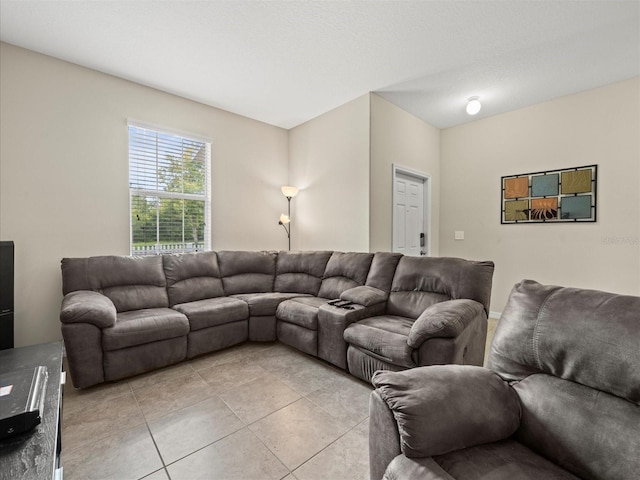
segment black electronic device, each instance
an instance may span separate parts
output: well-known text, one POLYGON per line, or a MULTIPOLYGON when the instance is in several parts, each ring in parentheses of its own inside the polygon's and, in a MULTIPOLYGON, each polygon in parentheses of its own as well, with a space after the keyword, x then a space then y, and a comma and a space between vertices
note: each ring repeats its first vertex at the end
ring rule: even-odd
POLYGON ((0 350, 6 349, 14 347, 14 241, 0 241, 0 350))
POLYGON ((41 422, 43 411, 48 374, 46 366, 39 366, 34 369, 23 369, 0 375, 0 440, 5 439, 29 431, 41 422))

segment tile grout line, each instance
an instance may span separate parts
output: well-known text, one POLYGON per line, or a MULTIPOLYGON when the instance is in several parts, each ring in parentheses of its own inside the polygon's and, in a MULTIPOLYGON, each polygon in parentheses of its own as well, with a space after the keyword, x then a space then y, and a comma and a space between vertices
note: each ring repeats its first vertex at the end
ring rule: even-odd
MULTIPOLYGON (((290 475, 296 478, 293 472, 267 444, 257 435, 250 428, 250 426, 269 416, 286 408, 302 399, 306 399, 306 397, 299 392, 282 381, 280 376, 262 367, 268 375, 273 376, 278 381, 300 396, 298 398, 275 410, 249 423, 247 423, 239 417, 233 408, 220 396, 219 397, 222 401, 240 420, 244 424, 244 428, 254 436, 274 457, 284 468, 288 473, 283 476, 280 480, 290 475)), ((255 351, 254 353, 251 355, 255 355, 255 351)))
MULTIPOLYGON (((72 415, 77 410, 82 410, 87 408, 91 406, 96 403, 103 401, 103 397, 98 397, 94 399, 86 399, 70 400, 69 397, 74 398, 80 397, 88 394, 75 392, 65 394, 66 398, 66 403, 71 402, 72 406, 64 405, 67 412, 71 410, 72 415), (75 407, 72 405, 76 402, 82 402, 82 407, 75 407)), ((129 392, 123 392, 112 397, 110 400, 119 398, 129 393, 133 393, 133 390, 129 384, 127 380, 124 380, 129 388, 129 392)), ((117 381, 111 383, 114 385, 117 384, 117 381)), ((75 390, 80 390, 75 387, 71 387, 75 390)))
MULTIPOLYGON (((302 466, 318 455, 364 422, 368 420, 368 415, 324 447, 293 469, 289 469, 272 449, 257 436, 249 427, 261 420, 303 399, 309 402, 334 419, 339 421, 339 419, 333 415, 323 407, 308 397, 308 396, 325 387, 319 387, 310 392, 304 394, 294 387, 287 384, 280 375, 265 369, 265 371, 276 378, 281 383, 282 383, 300 396, 298 399, 246 425, 246 427, 274 456, 289 472, 290 475, 297 479, 294 472, 302 466)), ((345 373, 340 369, 338 372, 331 369, 332 373, 343 375, 345 373)), ((311 358, 315 363, 318 359, 311 358)))
MULTIPOLYGON (((289 468, 271 448, 257 435, 249 427, 250 424, 245 426, 250 433, 271 453, 274 457, 285 469, 288 473, 280 479, 284 478, 289 475, 293 475, 293 470, 289 469, 289 468)), ((260 420, 256 420, 254 423, 260 420)), ((266 417, 261 418, 267 418, 266 417)))
MULTIPOLYGON (((247 423, 241 419, 235 411, 219 394, 215 393, 198 403, 203 402, 216 396, 244 426, 208 444, 196 449, 181 457, 171 462, 167 466, 160 452, 149 426, 149 420, 143 411, 135 394, 135 390, 130 384, 130 388, 139 407, 150 435, 163 465, 163 468, 169 477, 169 475, 167 467, 189 456, 225 439, 241 430, 245 428, 255 436, 255 435, 248 427, 252 424, 269 415, 266 415, 250 423, 247 423)), ((245 360, 245 358, 241 357, 237 359, 232 359, 228 362, 214 365, 200 369, 195 369, 191 363, 189 365, 192 371, 188 374, 195 373, 199 379, 209 386, 209 383, 200 375, 200 371, 208 368, 212 368, 219 365, 224 365, 229 363, 233 363, 245 360)), ((189 405, 179 409, 168 412, 157 418, 159 418, 189 407, 193 405, 189 405)), ((165 381, 159 381, 148 386, 151 387, 165 381)), ((292 403, 299 400, 303 396, 286 405, 280 408, 284 408, 292 403)), ((252 356, 260 352, 253 352, 248 356, 252 356)), ((278 457, 274 455, 279 462, 282 463, 278 457)), ((285 464, 282 465, 288 470, 285 464)), ((146 386, 138 390, 143 390, 146 386)), ((265 370, 269 374, 271 373, 265 370)))
MULTIPOLYGON (((243 427, 238 429, 223 436, 203 446, 198 448, 171 462, 167 465, 165 465, 165 469, 169 466, 174 464, 190 456, 191 455, 219 442, 238 432, 243 429, 248 427, 229 406, 228 407, 225 402, 225 406, 230 409, 232 414, 243 424, 243 427)), ((167 415, 191 407, 189 406, 182 408, 166 414, 167 415)), ((224 404, 224 400, 217 395, 217 394, 212 395, 218 397, 224 404)), ((201 403, 210 399, 214 397, 210 397, 202 401, 201 403)), ((164 459, 163 462, 164 465, 164 459)))
MULTIPOLYGON (((236 412, 223 398, 219 396, 222 402, 235 414, 240 420, 247 428, 255 423, 287 407, 300 400, 305 397, 302 396, 271 412, 249 423, 247 423, 239 417, 239 416, 236 412)), ((299 392, 294 392, 297 393, 299 392)))
POLYGON ((367 417, 345 432, 333 441, 314 454, 293 470, 291 472, 293 475, 296 469, 297 470, 327 449, 332 445, 365 422, 369 420, 369 415, 367 417))
MULTIPOLYGON (((258 419, 250 423, 247 423, 241 419, 232 407, 218 394, 214 394, 211 398, 214 396, 219 398, 235 417, 242 423, 243 427, 228 434, 208 444, 196 449, 181 457, 171 462, 169 465, 172 465, 198 452, 219 442, 244 429, 251 433, 274 457, 288 472, 283 478, 284 478, 288 475, 293 473, 271 449, 249 428, 249 426, 265 418, 270 415, 279 411, 300 400, 305 397, 302 396, 282 407, 258 419)), ((167 466, 165 465, 164 467, 168 474, 167 466)), ((173 413, 172 411, 167 414, 173 413)))
MULTIPOLYGON (((142 415, 143 421, 161 462, 162 467, 145 475, 141 480, 162 470, 164 471, 167 478, 171 480, 167 467, 172 465, 245 429, 264 446, 267 451, 271 453, 282 467, 288 472, 281 478, 285 478, 290 474, 292 478, 297 479, 294 471, 306 464, 348 434, 360 426, 370 418, 368 416, 358 421, 354 425, 318 451, 306 459, 299 465, 292 469, 285 465, 278 455, 252 430, 251 426, 272 415, 290 406, 303 399, 333 419, 340 421, 338 417, 334 416, 327 408, 313 400, 310 396, 326 387, 325 382, 320 386, 305 394, 305 388, 291 386, 285 381, 287 377, 276 371, 269 370, 260 364, 260 355, 275 347, 271 345, 256 351, 251 351, 240 354, 237 358, 229 359, 228 361, 198 369, 197 370, 191 362, 187 362, 189 372, 182 373, 175 378, 196 374, 195 377, 211 388, 205 399, 199 400, 196 404, 216 397, 239 421, 242 427, 219 438, 214 441, 192 451, 177 459, 167 463, 161 453, 151 430, 150 425, 156 418, 149 418, 144 412, 138 396, 143 395, 148 387, 160 385, 165 382, 173 381, 174 377, 163 381, 161 376, 156 380, 149 384, 136 389, 129 379, 122 379, 127 382, 128 390, 115 397, 125 396, 129 391, 133 396, 137 407, 142 415), (220 396, 222 392, 214 393, 215 385, 209 384, 201 373, 204 369, 246 361, 255 361, 267 375, 271 376, 299 396, 277 409, 249 422, 244 421, 232 407, 220 396)), ((350 378, 342 369, 334 368, 329 368, 329 373, 350 378)), ((166 412, 158 417, 160 418, 190 407, 194 405, 188 405, 166 412)), ((314 364, 325 365, 317 359, 309 357, 314 364)), ((89 400, 88 406, 100 399, 89 400)), ((298 354, 303 353, 292 350, 298 354)), ((246 385, 245 382, 238 386, 246 385)))
MULTIPOLYGON (((139 409, 144 419, 146 427, 152 442, 161 461, 162 467, 169 480, 171 480, 168 470, 163 457, 159 449, 155 439, 151 431, 148 420, 141 406, 133 388, 130 385, 134 398, 139 409)), ((148 476, 158 471, 157 469, 155 472, 151 472, 145 476, 148 476)), ((145 478, 143 476, 141 480, 145 478)))
MULTIPOLYGON (((111 433, 101 436, 94 437, 89 441, 70 449, 67 447, 65 454, 73 453, 88 446, 121 434, 137 427, 142 426, 142 422, 139 424, 133 425, 111 433)), ((63 410, 63 428, 61 434, 64 435, 64 431, 70 427, 64 427, 64 425, 69 422, 64 418, 65 414, 72 418, 76 414, 91 407, 95 407, 95 403, 100 403, 101 399, 96 399, 92 400, 89 400, 86 404, 81 407, 72 408, 69 414, 68 408, 63 410)), ((129 392, 124 392, 112 398, 115 399, 122 397, 130 393, 133 395, 133 392, 130 387, 129 392)), ((134 394, 134 398, 137 401, 134 394)))
MULTIPOLYGON (((132 392, 143 390, 155 387, 163 383, 172 382, 180 378, 197 373, 193 367, 193 366, 188 363, 186 363, 192 371, 188 372, 182 373, 174 377, 170 377, 166 379, 162 380, 158 380, 142 386, 135 388, 132 383, 138 376, 131 377, 126 380, 128 383, 132 392)), ((149 372, 151 373, 158 374, 164 370, 161 369, 155 372, 149 372)), ((173 365, 168 368, 176 366, 181 364, 173 364, 173 365)), ((152 377, 146 377, 149 378, 154 378, 152 377)))
MULTIPOLYGON (((307 395, 306 395, 302 397, 306 399, 314 405, 316 406, 333 418, 339 421, 343 421, 342 420, 331 413, 331 412, 308 396, 324 387, 320 387, 322 388, 315 390, 307 395)), ((364 419, 364 417, 362 420, 358 420, 353 428, 361 423, 364 419)), ((368 412, 365 418, 368 418, 369 415, 368 412)))
MULTIPOLYGON (((245 428, 257 439, 263 444, 268 451, 272 453, 278 462, 291 474, 293 473, 288 468, 275 453, 270 450, 269 447, 262 442, 249 427, 249 426, 278 411, 305 397, 295 390, 290 389, 299 395, 300 397, 270 413, 259 418, 250 423, 247 423, 239 417, 235 410, 221 397, 219 393, 214 393, 206 399, 202 401, 216 397, 225 405, 238 420, 242 423, 243 427, 220 438, 208 444, 196 449, 166 465, 164 459, 160 453, 152 433, 151 433, 147 418, 143 414, 147 427, 162 461, 163 466, 168 476, 168 465, 172 465, 188 457, 193 454, 202 450, 223 440, 245 428)), ((220 365, 224 365, 230 363, 236 363, 246 360, 246 357, 240 357, 224 363, 214 365, 200 369, 195 369, 192 364, 190 366, 194 372, 205 384, 210 385, 200 374, 200 371, 220 365)), ((164 416, 189 407, 188 405, 180 409, 168 412, 160 417, 164 416)), ((266 370, 264 372, 281 381, 277 376, 266 370)), ((251 352, 248 356, 255 355, 260 352, 251 352)), ((134 391, 134 398, 138 401, 134 391)), ((244 383, 238 386, 247 385, 244 383)), ((289 388, 288 385, 284 384, 289 388)))
MULTIPOLYGON (((134 398, 145 420, 145 424, 158 454, 160 458, 165 472, 169 480, 171 480, 171 477, 168 471, 168 466, 172 465, 203 449, 212 445, 225 438, 226 438, 240 430, 240 429, 230 433, 200 448, 196 449, 181 457, 167 464, 164 459, 160 451, 149 425, 149 421, 161 419, 166 416, 194 406, 209 400, 214 397, 218 397, 224 404, 224 400, 215 393, 204 399, 192 405, 188 405, 165 413, 157 418, 148 419, 140 405, 134 389, 132 388, 134 398)), ((193 371, 188 374, 194 373, 205 383, 209 385, 199 374, 197 370, 193 369, 193 366, 190 365, 193 371)), ((240 422, 244 423, 231 408, 227 406, 240 422)), ((157 382, 149 386, 157 385, 166 381, 172 381, 173 379, 157 382)), ((152 471, 149 475, 153 473, 152 471)))

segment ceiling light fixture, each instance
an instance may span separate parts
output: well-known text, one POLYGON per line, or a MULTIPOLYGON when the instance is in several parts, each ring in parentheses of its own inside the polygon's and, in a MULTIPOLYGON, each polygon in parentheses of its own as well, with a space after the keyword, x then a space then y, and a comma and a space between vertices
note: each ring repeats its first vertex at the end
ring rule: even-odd
POLYGON ((466 112, 470 115, 476 115, 481 109, 481 104, 478 96, 473 96, 468 99, 468 103, 466 107, 466 112))

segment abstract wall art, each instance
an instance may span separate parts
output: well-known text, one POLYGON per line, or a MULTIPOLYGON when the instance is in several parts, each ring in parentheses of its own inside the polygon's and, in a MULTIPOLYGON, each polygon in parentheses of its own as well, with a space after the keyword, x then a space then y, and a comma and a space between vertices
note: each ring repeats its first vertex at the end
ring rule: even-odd
POLYGON ((586 166, 516 175, 501 176, 501 224, 535 223, 596 222, 597 165, 586 166))

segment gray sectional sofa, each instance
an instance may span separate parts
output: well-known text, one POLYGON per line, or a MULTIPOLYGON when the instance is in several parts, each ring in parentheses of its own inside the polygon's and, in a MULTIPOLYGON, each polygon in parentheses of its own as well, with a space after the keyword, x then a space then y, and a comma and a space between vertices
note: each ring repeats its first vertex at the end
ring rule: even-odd
POLYGON ((323 251, 281 252, 220 251, 143 257, 109 256, 62 259, 63 299, 60 317, 71 377, 75 386, 81 388, 142 373, 247 341, 280 341, 338 366, 365 380, 370 380, 376 370, 401 370, 422 365, 453 363, 482 365, 493 270, 493 262, 477 262, 454 258, 407 257, 394 253, 350 253, 323 251), (337 298, 349 303, 345 308, 330 304, 337 298))

